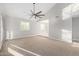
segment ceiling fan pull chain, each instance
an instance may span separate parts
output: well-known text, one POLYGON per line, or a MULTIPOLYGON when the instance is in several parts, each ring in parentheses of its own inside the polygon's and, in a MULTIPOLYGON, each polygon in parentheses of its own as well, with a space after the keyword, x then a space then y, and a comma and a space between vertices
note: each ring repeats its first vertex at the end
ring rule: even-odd
POLYGON ((33 11, 35 15, 35 3, 33 3, 33 11))

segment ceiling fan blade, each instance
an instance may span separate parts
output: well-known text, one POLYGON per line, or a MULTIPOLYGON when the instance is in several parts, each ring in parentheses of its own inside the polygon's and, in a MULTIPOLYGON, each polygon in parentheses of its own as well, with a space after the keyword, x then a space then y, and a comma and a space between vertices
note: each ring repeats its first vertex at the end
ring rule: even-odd
POLYGON ((43 14, 39 14, 41 15, 36 15, 39 16, 46 16, 43 14))
POLYGON ((40 11, 35 14, 39 14, 43 12, 41 11, 40 11))

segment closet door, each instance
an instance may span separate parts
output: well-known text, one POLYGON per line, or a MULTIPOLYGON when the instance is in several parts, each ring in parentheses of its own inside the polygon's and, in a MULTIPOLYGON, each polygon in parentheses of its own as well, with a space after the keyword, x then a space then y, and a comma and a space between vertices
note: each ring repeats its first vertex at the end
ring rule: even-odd
POLYGON ((0 51, 2 46, 3 40, 3 25, 2 16, 0 14, 0 51))

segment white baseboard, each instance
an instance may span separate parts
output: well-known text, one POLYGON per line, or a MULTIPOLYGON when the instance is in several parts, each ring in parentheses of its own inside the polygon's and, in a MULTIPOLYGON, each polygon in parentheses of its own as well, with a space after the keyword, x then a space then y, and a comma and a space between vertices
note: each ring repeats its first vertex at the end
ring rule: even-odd
MULTIPOLYGON (((21 36, 17 37, 13 37, 13 39, 19 39, 29 37, 37 36, 35 35, 29 35, 27 36, 23 36, 19 37, 21 36)), ((6 39, 9 40, 13 40, 11 39, 6 39)))

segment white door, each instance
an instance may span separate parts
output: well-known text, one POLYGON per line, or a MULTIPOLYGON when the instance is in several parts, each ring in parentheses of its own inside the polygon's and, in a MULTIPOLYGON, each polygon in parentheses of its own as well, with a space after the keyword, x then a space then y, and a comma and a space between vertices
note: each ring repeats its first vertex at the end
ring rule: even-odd
POLYGON ((3 41, 2 43, 3 39, 3 25, 2 16, 0 14, 0 51, 1 49, 2 45, 3 41))

